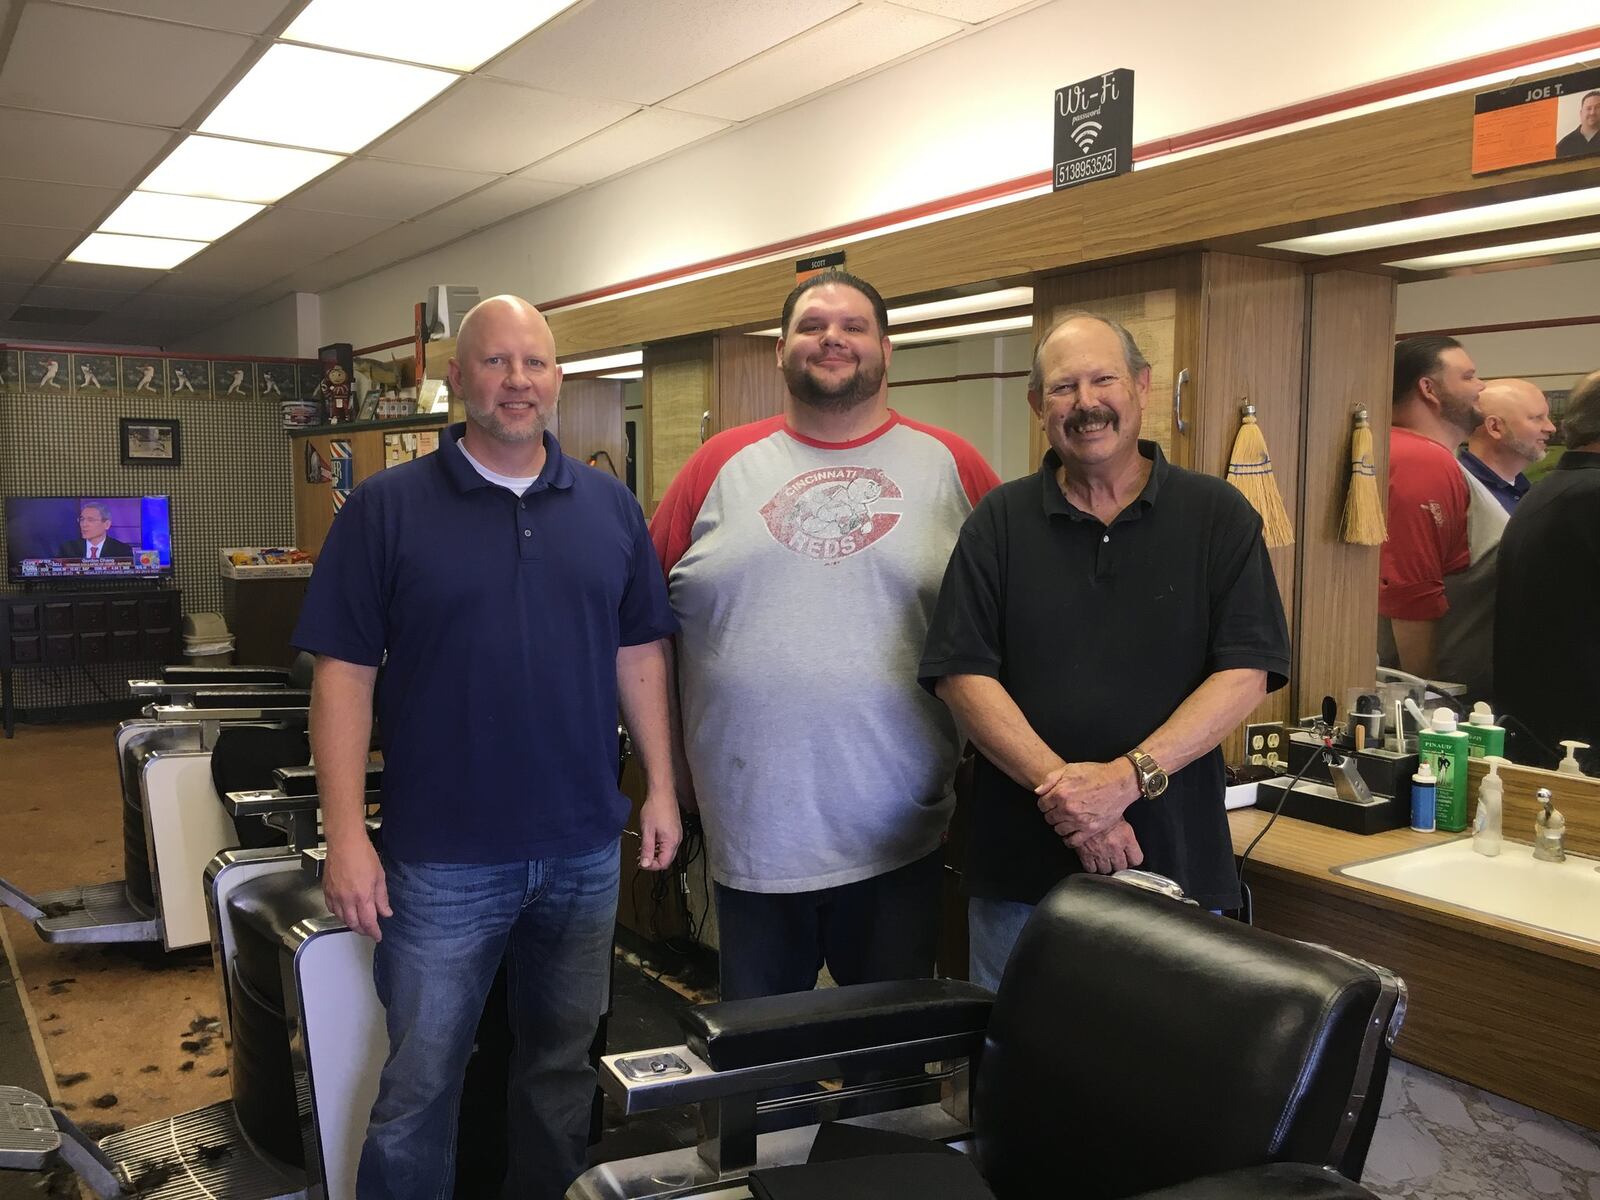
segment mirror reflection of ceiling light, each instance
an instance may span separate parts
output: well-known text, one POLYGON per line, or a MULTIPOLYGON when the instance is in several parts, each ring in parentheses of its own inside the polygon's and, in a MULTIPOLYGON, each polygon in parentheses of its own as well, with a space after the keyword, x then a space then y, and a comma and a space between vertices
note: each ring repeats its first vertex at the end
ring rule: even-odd
POLYGON ((66 257, 66 261, 162 270, 171 269, 209 246, 208 242, 137 236, 96 232, 89 235, 66 257))
POLYGON ((188 137, 138 185, 140 190, 270 204, 346 159, 339 156, 313 151, 261 145, 195 134, 188 137))
POLYGON ((263 210, 263 205, 196 197, 135 191, 98 227, 100 232, 191 240, 214 241, 263 210))
POLYGON ((900 333, 890 333, 889 338, 891 344, 896 346, 984 335, 999 334, 1031 329, 1033 322, 1031 314, 1013 317, 900 333))
POLYGON ((1492 246, 1395 261, 1384 264, 1391 267, 1422 271, 1443 269, 1596 249, 1600 249, 1600 232, 1492 246))
POLYGON ((1320 255, 1349 254, 1379 248, 1600 214, 1600 187, 1597 187, 1404 219, 1263 244, 1263 248, 1286 250, 1320 255))
POLYGON ((200 124, 199 132, 311 149, 348 153, 360 149, 404 119, 457 80, 460 76, 439 70, 301 46, 278 44, 271 47, 200 124))
MULTIPOLYGON (((1017 287, 955 297, 945 300, 888 308, 887 314, 891 330, 898 325, 1031 305, 1033 300, 1033 289, 1029 287, 1017 287)), ((779 338, 782 332, 780 326, 750 332, 752 336, 779 338)))
POLYGON ((640 350, 573 360, 559 363, 564 374, 574 374, 620 368, 642 367, 643 354, 640 350))
POLYGON ((576 0, 452 0, 445 10, 434 0, 312 0, 281 35, 282 39, 462 71, 471 71, 574 4, 576 0))

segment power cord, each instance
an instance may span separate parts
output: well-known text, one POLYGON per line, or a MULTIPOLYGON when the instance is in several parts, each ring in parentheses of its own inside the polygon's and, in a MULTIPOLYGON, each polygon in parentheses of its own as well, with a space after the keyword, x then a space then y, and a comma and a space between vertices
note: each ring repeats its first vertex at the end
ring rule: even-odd
POLYGON ((1333 723, 1337 710, 1330 696, 1323 701, 1323 715, 1313 724, 1312 731, 1322 742, 1322 748, 1308 755, 1306 761, 1284 789, 1267 822, 1258 832, 1240 856, 1237 871, 1237 880, 1241 893, 1243 923, 1253 924, 1253 915, 1248 890, 1244 881, 1245 871, 1251 854, 1278 819, 1291 792, 1302 782, 1307 771, 1320 755, 1330 762, 1335 752, 1333 745, 1333 723))

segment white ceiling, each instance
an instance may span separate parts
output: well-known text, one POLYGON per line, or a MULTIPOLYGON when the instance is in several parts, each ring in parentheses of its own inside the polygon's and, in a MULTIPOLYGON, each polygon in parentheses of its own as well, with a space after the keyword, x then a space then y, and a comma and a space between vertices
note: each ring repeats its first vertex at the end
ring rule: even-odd
MULTIPOLYGON (((1036 5, 1035 0, 584 0, 454 85, 406 121, 170 273, 62 261, 187 134, 193 132, 302 8, 306 0, 0 0, 0 340, 164 345, 295 291, 323 291, 429 250, 969 32, 976 26, 1036 5), (10 319, 18 306, 71 310, 74 319, 42 322, 10 319)), ((337 86, 337 80, 307 79, 306 89, 337 86)))

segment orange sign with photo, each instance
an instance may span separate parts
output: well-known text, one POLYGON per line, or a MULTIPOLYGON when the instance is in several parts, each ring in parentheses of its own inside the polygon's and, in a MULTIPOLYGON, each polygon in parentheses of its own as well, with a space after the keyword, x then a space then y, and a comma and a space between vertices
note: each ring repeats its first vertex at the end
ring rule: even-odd
POLYGON ((1477 96, 1474 115, 1472 172, 1482 174, 1561 159, 1600 153, 1600 69, 1589 69, 1546 79, 1521 83, 1477 96))

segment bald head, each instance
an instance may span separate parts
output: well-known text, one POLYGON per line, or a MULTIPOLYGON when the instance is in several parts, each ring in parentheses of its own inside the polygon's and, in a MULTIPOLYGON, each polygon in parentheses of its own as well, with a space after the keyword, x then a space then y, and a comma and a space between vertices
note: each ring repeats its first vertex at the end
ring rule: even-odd
POLYGON ((1548 400, 1541 388, 1527 380, 1509 378, 1489 381, 1477 401, 1483 419, 1469 439, 1469 449, 1483 461, 1505 474, 1507 467, 1512 475, 1542 458, 1556 427, 1551 423, 1548 400))
POLYGON ((482 300, 463 317, 458 328, 456 341, 457 359, 464 357, 464 351, 474 349, 483 335, 480 331, 506 323, 525 327, 527 331, 550 342, 552 358, 554 354, 553 336, 544 317, 531 303, 516 295, 504 294, 482 300))

